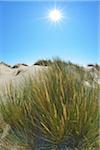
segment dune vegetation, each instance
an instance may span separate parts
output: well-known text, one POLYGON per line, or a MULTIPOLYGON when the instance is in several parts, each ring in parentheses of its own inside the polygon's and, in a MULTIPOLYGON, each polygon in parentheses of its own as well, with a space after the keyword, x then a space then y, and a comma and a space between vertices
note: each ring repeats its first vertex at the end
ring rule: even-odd
MULTIPOLYGON (((23 150, 27 149, 32 150, 99 150, 99 88, 99 84, 95 83, 94 85, 94 78, 90 73, 85 71, 83 67, 78 66, 71 63, 66 63, 62 61, 57 59, 52 62, 48 67, 47 70, 40 71, 36 78, 29 76, 28 78, 24 78, 24 83, 18 88, 13 88, 13 84, 10 82, 5 91, 4 96, 0 96, 0 112, 2 116, 4 121, 9 127, 9 132, 6 137, 2 141, 4 144, 6 140, 9 148, 12 143, 12 145, 20 146, 24 147, 23 150), (84 83, 88 81, 89 86, 84 83)), ((21 148, 18 149, 21 150, 21 148)))

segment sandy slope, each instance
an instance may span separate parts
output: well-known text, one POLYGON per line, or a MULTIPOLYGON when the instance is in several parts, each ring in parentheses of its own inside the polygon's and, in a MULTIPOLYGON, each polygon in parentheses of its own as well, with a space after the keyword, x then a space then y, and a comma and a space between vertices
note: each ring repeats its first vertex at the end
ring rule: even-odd
POLYGON ((39 66, 34 66, 36 65, 31 66, 27 66, 21 65, 17 68, 15 68, 9 67, 4 64, 0 64, 0 85, 5 82, 8 82, 10 80, 14 80, 15 81, 19 79, 23 76, 29 75, 30 74, 34 75, 38 72, 46 68, 47 67, 39 66))
MULTIPOLYGON (((30 66, 23 64, 18 64, 12 67, 2 62, 1 64, 0 62, 0 88, 4 87, 7 84, 11 81, 15 84, 17 84, 23 82, 23 76, 28 77, 26 76, 33 75, 35 77, 36 77, 40 70, 41 71, 45 69, 47 69, 47 67, 43 66, 34 65, 30 66)), ((95 81, 99 83, 100 85, 100 72, 96 70, 96 69, 92 67, 93 68, 89 67, 84 67, 85 70, 91 72, 91 73, 93 76, 95 81), (94 70, 94 71, 91 70, 95 69, 94 70)), ((68 67, 67 68, 68 70, 68 67)))
POLYGON ((15 87, 17 87, 22 84, 23 84, 25 78, 27 78, 27 77, 32 75, 34 78, 38 76, 36 75, 41 71, 45 69, 47 69, 47 67, 35 65, 37 66, 34 65, 30 66, 19 65, 18 68, 13 68, 8 66, 3 63, 3 65, 1 62, 0 67, 0 94, 4 94, 5 92, 6 87, 11 81, 15 87))

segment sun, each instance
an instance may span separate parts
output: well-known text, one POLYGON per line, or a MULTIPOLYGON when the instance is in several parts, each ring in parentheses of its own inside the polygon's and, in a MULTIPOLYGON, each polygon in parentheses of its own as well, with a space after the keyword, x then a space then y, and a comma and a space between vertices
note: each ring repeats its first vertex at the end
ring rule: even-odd
POLYGON ((47 18, 49 22, 56 24, 58 23, 58 24, 62 22, 64 17, 62 9, 55 7, 56 8, 49 9, 47 14, 47 18))
POLYGON ((60 9, 55 8, 55 9, 50 10, 48 14, 48 20, 49 18, 52 22, 56 23, 61 21, 63 17, 62 13, 60 9))

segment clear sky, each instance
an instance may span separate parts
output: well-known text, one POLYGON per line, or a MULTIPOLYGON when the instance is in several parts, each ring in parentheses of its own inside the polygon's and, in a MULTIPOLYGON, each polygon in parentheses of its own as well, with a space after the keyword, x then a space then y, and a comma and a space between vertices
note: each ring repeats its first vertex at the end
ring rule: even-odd
POLYGON ((32 64, 39 59, 46 59, 54 57, 58 57, 67 61, 69 60, 73 62, 78 64, 99 63, 99 46, 98 42, 99 36, 98 34, 99 30, 99 2, 94 1, 88 2, 90 1, 77 2, 79 1, 63 2, 56 2, 56 7, 62 10, 62 14, 64 16, 63 21, 56 25, 49 20, 44 18, 48 15, 48 9, 53 9, 55 5, 55 2, 46 1, 22 2, 6 2, 0 2, 0 61, 3 61, 9 64, 22 63, 32 64))

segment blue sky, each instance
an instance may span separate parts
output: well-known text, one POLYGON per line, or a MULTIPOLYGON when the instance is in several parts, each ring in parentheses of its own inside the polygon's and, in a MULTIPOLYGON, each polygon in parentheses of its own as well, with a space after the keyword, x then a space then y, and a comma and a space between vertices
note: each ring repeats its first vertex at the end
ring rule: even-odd
POLYGON ((56 8, 63 9, 64 18, 60 25, 52 23, 46 19, 44 19, 48 14, 48 9, 54 9, 55 3, 48 1, 20 2, 7 2, 0 2, 0 60, 10 64, 23 63, 32 64, 39 59, 46 59, 54 57, 58 57, 67 61, 69 60, 75 63, 80 64, 96 63, 100 63, 99 58, 98 34, 99 22, 99 2, 91 1, 92 2, 86 1, 81 2, 75 1, 69 2, 56 2, 56 8))

